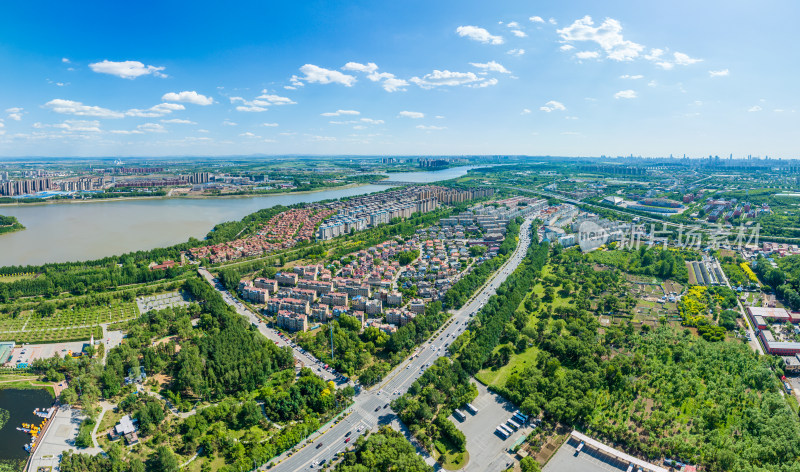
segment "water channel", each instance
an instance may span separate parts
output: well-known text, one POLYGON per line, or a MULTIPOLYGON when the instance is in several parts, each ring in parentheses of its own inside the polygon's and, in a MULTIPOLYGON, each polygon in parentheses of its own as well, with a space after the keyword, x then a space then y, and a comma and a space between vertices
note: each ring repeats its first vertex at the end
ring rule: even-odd
MULTIPOLYGON (((0 236, 0 266, 17 265, 38 265, 43 263, 88 260, 134 251, 167 246, 185 241, 192 237, 202 239, 214 225, 226 221, 237 220, 262 208, 360 195, 385 190, 387 185, 370 185, 300 194, 283 194, 253 197, 192 199, 188 198, 173 198, 63 203, 23 204, 12 206, 0 206, 0 214, 14 216, 25 226, 26 230, 0 236)), ((438 171, 401 173, 391 174, 391 181, 428 183, 460 177, 473 167, 465 166, 438 171)))

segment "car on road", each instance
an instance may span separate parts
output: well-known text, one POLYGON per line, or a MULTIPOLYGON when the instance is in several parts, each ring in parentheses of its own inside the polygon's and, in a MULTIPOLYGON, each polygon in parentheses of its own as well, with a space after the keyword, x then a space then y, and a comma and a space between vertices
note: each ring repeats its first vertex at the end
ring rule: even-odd
POLYGON ((348 431, 345 436, 348 437, 352 434, 352 431, 348 431))
POLYGON ((347 443, 352 439, 348 437, 343 441, 346 443, 347 443))
POLYGON ((323 443, 319 443, 318 445, 317 443, 316 449, 318 449, 322 447, 323 445, 323 443))
POLYGON ((380 410, 380 407, 376 407, 374 411, 376 412, 380 410))

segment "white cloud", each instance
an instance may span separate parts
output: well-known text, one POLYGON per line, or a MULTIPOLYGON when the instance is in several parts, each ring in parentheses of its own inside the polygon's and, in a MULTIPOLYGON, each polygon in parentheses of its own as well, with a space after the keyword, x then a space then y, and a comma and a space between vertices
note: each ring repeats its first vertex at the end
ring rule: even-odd
POLYGON ((561 48, 558 48, 562 51, 569 51, 576 48, 574 46, 570 44, 565 44, 559 47, 561 48))
POLYGON ((344 70, 368 73, 368 74, 376 72, 378 70, 378 66, 374 63, 362 64, 355 62, 348 62, 341 68, 344 70))
POLYGON ((258 136, 251 132, 245 132, 238 135, 242 137, 257 138, 261 139, 261 136, 258 136))
POLYGON ((531 113, 531 110, 526 108, 522 110, 521 115, 526 115, 531 113))
POLYGON ((160 133, 164 133, 166 132, 165 128, 161 125, 156 123, 145 123, 136 127, 140 130, 147 132, 160 133))
POLYGON ((674 52, 673 55, 676 64, 681 65, 689 65, 697 63, 702 61, 702 59, 692 58, 686 54, 678 52, 674 52))
POLYGON ((629 61, 637 57, 645 46, 624 39, 622 35, 622 27, 619 21, 607 17, 600 26, 596 27, 589 15, 577 20, 570 25, 557 31, 564 41, 591 41, 597 43, 606 53, 608 58, 618 61, 629 61))
POLYGON ((271 94, 267 94, 265 89, 261 95, 257 97, 257 100, 262 100, 267 102, 271 105, 288 105, 295 104, 297 103, 287 97, 283 97, 278 95, 271 94))
POLYGON ((512 33, 514 36, 522 38, 527 37, 527 34, 524 32, 520 30, 512 30, 512 33))
POLYGON ((80 133, 101 133, 100 122, 96 120, 65 120, 64 122, 55 124, 44 124, 37 122, 32 125, 34 129, 40 129, 51 128, 60 129, 62 134, 69 134, 77 132, 80 133))
POLYGON ((358 130, 362 130, 366 129, 366 126, 361 125, 360 125, 353 126, 353 129, 358 130))
POLYGON ((517 49, 512 49, 507 52, 507 54, 514 56, 521 56, 525 54, 525 49, 519 48, 517 49))
POLYGON ((724 70, 719 70, 715 71, 711 70, 709 73, 710 77, 714 78, 715 77, 725 77, 729 75, 729 70, 727 69, 722 69, 724 70))
POLYGON ((365 118, 361 118, 360 121, 365 123, 372 124, 384 124, 384 120, 376 119, 365 118))
POLYGON ((419 119, 424 118, 425 114, 420 112, 405 111, 401 111, 398 115, 399 117, 403 117, 415 119, 419 119))
POLYGON ((532 16, 528 18, 531 22, 538 23, 545 23, 545 21, 542 17, 538 16, 532 16))
POLYGON ((439 115, 437 115, 433 118, 439 119, 443 119, 446 117, 439 115))
POLYGON ((160 72, 166 67, 158 67, 150 65, 146 65, 138 61, 125 61, 117 62, 105 60, 104 61, 88 65, 94 72, 114 75, 123 78, 134 79, 140 76, 153 74, 158 77, 166 77, 166 75, 160 72))
POLYGON ((746 110, 749 112, 758 112, 762 110, 762 107, 758 105, 756 105, 746 110))
POLYGON ((592 59, 600 57, 600 53, 596 51, 580 51, 575 54, 575 57, 579 59, 592 59))
POLYGON ((656 81, 654 80, 652 80, 646 84, 650 87, 656 87, 658 85, 656 81))
POLYGON ((174 118, 176 119, 171 119, 161 120, 162 123, 177 124, 196 124, 198 123, 188 120, 184 119, 180 119, 174 118))
POLYGON ((416 128, 424 130, 442 130, 447 129, 447 127, 431 125, 417 125, 416 128))
POLYGON ((172 113, 172 111, 186 110, 183 105, 174 103, 162 103, 145 110, 137 109, 131 109, 124 113, 126 116, 143 117, 160 117, 172 113))
POLYGON ((235 122, 225 119, 222 123, 222 125, 227 126, 235 126, 239 125, 235 122))
POLYGON ((645 76, 641 75, 631 75, 625 74, 620 76, 621 79, 624 79, 635 80, 641 79, 645 76))
POLYGON ((326 112, 321 114, 321 116, 331 117, 332 116, 353 115, 360 115, 360 112, 355 110, 342 110, 340 109, 335 112, 326 112))
POLYGON ((356 82, 356 78, 351 75, 344 74, 338 71, 326 69, 312 64, 305 64, 299 70, 305 74, 303 78, 297 78, 293 75, 293 85, 298 85, 294 82, 298 82, 301 80, 311 83, 328 84, 333 83, 337 83, 345 86, 350 87, 356 82))
POLYGON ((314 141, 326 142, 330 142, 338 140, 334 137, 328 136, 310 136, 310 139, 314 141))
POLYGON ((262 126, 269 127, 276 127, 280 125, 277 123, 263 123, 262 126))
POLYGON ((658 67, 659 67, 665 70, 670 70, 674 68, 674 63, 673 63, 666 61, 659 61, 655 63, 658 67))
POLYGON ((123 113, 100 107, 84 105, 83 103, 71 100, 55 99, 46 103, 44 107, 49 109, 57 113, 68 114, 78 116, 88 116, 104 118, 121 118, 125 116, 123 113))
POLYGON ((12 107, 5 110, 8 114, 8 118, 12 120, 19 121, 21 121, 22 113, 24 109, 20 107, 12 107))
POLYGON ((637 92, 633 90, 627 89, 629 90, 624 90, 617 92, 614 96, 615 99, 632 99, 637 98, 637 92))
POLYGON ((213 104, 214 102, 213 98, 205 96, 194 91, 184 91, 177 93, 173 92, 164 94, 162 97, 162 101, 177 102, 190 103, 192 104, 205 106, 213 104))
POLYGON ((495 61, 490 61, 487 63, 477 63, 471 62, 470 64, 475 67, 481 69, 488 71, 503 73, 508 74, 511 72, 505 68, 505 67, 495 61))
POLYGON ((378 66, 374 63, 363 64, 355 62, 349 62, 341 69, 345 70, 366 73, 369 80, 375 82, 383 81, 382 86, 387 92, 404 91, 409 84, 406 80, 398 78, 393 74, 385 72, 378 72, 378 66))
POLYGON ((113 134, 125 135, 138 134, 144 134, 144 132, 140 130, 136 129, 138 130, 110 130, 109 132, 113 134))
POLYGON ((475 26, 471 26, 459 26, 456 30, 457 34, 462 37, 466 37, 470 39, 484 43, 495 45, 499 45, 504 43, 504 39, 500 36, 496 36, 489 33, 486 29, 475 26))
POLYGON ((260 106, 252 105, 241 105, 236 107, 236 110, 242 112, 263 112, 268 110, 268 108, 260 106))
POLYGON ((557 21, 553 18, 551 18, 553 17, 549 18, 548 23, 550 23, 552 25, 557 25, 557 21))
POLYGON ((495 85, 498 83, 498 79, 494 78, 493 78, 486 80, 482 80, 479 82, 472 84, 468 85, 468 87, 475 88, 484 88, 495 85))
POLYGON ((549 112, 556 111, 565 111, 566 107, 561 103, 557 101, 551 100, 546 103, 545 105, 540 107, 541 111, 549 112))
POLYGON ((453 72, 446 70, 434 70, 433 72, 422 77, 413 77, 409 80, 424 89, 429 89, 440 86, 453 86, 464 85, 487 81, 487 79, 482 77, 478 77, 474 72, 453 72))
POLYGON ((67 64, 71 63, 69 59, 65 57, 61 59, 62 63, 67 63, 67 64))
MULTIPOLYGON (((507 24, 506 26, 510 28, 520 28, 519 22, 513 21, 508 23, 507 24)), ((501 23, 502 25, 502 22, 501 23)))

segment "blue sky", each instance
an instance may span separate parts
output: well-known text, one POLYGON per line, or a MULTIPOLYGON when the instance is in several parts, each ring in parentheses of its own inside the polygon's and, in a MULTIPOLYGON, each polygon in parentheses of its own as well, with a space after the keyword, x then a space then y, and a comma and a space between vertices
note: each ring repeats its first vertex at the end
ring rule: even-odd
POLYGON ((754 155, 789 158, 799 157, 798 30, 795 25, 800 5, 792 1, 561 2, 412 0, 404 2, 140 2, 80 2, 80 7, 63 2, 5 2, 0 9, 0 156, 147 156, 263 154, 445 154, 612 155, 754 155))

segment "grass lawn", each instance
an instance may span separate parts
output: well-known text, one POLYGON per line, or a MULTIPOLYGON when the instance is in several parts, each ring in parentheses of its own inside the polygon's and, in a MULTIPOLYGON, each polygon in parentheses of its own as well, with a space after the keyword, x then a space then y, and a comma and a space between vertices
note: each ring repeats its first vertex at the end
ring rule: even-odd
POLYGON ((34 279, 36 275, 34 274, 20 274, 18 275, 0 275, 0 283, 9 283, 14 282, 20 280, 34 279))
POLYGON ((508 364, 498 369, 490 369, 492 368, 483 369, 476 374, 475 378, 485 385, 503 386, 512 373, 522 371, 531 365, 535 364, 538 351, 537 347, 529 347, 526 351, 520 354, 513 354, 508 364))

